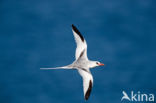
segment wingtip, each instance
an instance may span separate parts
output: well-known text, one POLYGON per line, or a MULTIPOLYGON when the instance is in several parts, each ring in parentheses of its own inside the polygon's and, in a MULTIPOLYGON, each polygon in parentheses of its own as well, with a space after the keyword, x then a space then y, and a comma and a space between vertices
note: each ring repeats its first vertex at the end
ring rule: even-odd
POLYGON ((80 32, 76 27, 76 25, 75 27, 72 23, 72 30, 77 33, 83 42, 84 42, 84 38, 80 32))
POLYGON ((85 100, 88 100, 90 96, 92 88, 92 81, 90 79, 89 86, 89 87, 85 95, 85 100))
POLYGON ((90 97, 86 97, 85 95, 85 98, 86 102, 89 98, 90 97))
POLYGON ((73 24, 71 25, 73 30, 75 30, 76 26, 73 24))

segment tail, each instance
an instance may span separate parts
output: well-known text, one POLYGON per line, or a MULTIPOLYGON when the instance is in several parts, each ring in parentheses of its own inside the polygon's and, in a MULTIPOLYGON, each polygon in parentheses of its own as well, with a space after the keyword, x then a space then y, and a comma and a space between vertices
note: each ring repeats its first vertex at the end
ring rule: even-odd
POLYGON ((62 67, 49 68, 40 68, 41 70, 45 70, 58 69, 74 69, 72 67, 68 66, 64 66, 62 67))

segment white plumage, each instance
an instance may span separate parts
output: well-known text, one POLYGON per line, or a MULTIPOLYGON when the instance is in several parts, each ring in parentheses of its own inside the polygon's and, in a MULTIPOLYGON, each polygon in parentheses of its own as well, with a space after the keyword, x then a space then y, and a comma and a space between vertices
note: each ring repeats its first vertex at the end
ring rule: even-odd
POLYGON ((75 55, 75 61, 71 64, 66 66, 53 68, 39 68, 42 69, 77 69, 79 73, 82 77, 83 81, 83 88, 85 100, 88 100, 89 97, 93 86, 93 78, 91 73, 89 69, 97 66, 101 66, 105 65, 97 61, 94 61, 88 60, 87 53, 87 45, 86 41, 82 35, 76 27, 72 24, 72 29, 75 40, 77 45, 75 55))

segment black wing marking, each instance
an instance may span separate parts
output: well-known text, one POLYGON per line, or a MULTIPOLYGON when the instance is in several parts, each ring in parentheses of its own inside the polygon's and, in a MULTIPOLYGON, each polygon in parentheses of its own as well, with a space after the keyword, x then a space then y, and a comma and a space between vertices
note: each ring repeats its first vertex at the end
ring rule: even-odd
POLYGON ((77 28, 72 24, 72 28, 79 36, 84 43, 84 38, 77 28))
POLYGON ((90 71, 89 71, 84 68, 80 68, 79 66, 79 70, 80 69, 90 74, 91 74, 90 71))
POLYGON ((85 95, 85 100, 88 100, 89 97, 92 89, 92 83, 90 79, 89 86, 89 87, 85 95))
POLYGON ((81 52, 81 53, 79 57, 80 58, 84 55, 85 49, 81 52))

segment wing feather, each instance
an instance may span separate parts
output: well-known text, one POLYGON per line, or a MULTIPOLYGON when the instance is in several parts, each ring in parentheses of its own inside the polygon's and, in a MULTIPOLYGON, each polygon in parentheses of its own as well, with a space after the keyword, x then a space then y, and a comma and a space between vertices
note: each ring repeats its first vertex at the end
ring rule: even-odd
POLYGON ((87 46, 86 41, 82 35, 76 27, 72 24, 72 29, 73 33, 77 46, 75 54, 76 61, 77 60, 83 51, 84 50, 85 50, 83 54, 83 57, 88 60, 87 53, 87 46))
POLYGON ((91 71, 85 71, 82 69, 78 69, 78 71, 82 77, 83 79, 83 86, 84 96, 85 100, 88 100, 89 96, 90 96, 93 85, 93 78, 91 73, 89 72, 91 71))

